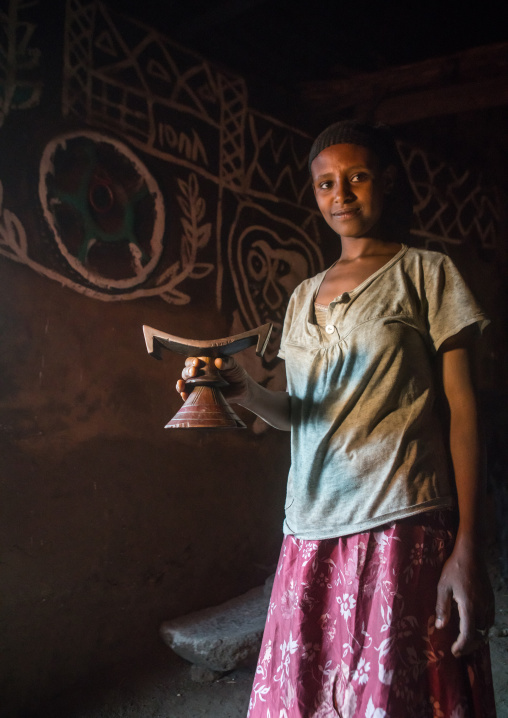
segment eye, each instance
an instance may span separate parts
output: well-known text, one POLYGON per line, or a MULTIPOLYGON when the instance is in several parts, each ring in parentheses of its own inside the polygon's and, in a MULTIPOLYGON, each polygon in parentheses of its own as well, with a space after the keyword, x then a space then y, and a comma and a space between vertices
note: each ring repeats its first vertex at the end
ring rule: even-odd
POLYGON ((356 182, 355 183, 368 181, 369 177, 368 173, 364 172, 359 172, 355 174, 350 178, 351 183, 352 182, 356 182))
POLYGON ((318 184, 318 188, 322 190, 327 190, 331 188, 332 184, 333 183, 329 180, 325 181, 323 181, 318 184))

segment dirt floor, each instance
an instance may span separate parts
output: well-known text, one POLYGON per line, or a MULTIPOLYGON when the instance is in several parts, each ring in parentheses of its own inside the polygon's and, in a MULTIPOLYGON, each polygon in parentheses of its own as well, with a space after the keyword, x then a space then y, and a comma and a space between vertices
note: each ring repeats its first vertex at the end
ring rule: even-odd
POLYGON ((247 710, 254 669, 237 670, 218 680, 208 683, 197 683, 192 681, 190 675, 190 664, 171 653, 169 649, 161 644, 161 650, 144 663, 143 669, 127 665, 104 677, 98 685, 90 686, 58 699, 48 706, 46 712, 39 714, 41 718, 245 718, 247 710))
POLYGON ((491 633, 490 643, 491 649, 491 658, 496 699, 498 718, 508 718, 508 581, 502 582, 497 575, 493 575, 492 579, 495 592, 496 604, 496 621, 491 633))
MULTIPOLYGON (((143 667, 129 665, 118 668, 90 684, 55 701, 39 714, 38 718, 245 718, 254 671, 254 668, 237 670, 216 681, 203 684, 191 681, 189 664, 175 655, 161 643, 160 650, 143 661, 143 667)), ((498 718, 508 718, 508 585, 493 575, 497 612, 496 624, 491 632, 491 652, 498 713, 498 718)))

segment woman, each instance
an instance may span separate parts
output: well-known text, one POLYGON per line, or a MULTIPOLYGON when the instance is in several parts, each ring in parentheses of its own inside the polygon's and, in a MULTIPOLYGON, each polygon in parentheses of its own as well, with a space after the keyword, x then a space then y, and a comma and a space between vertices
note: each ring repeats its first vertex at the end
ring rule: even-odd
MULTIPOLYGON (((476 411, 467 351, 473 335, 488 323, 451 261, 441 254, 408 248, 402 241, 409 235, 408 185, 389 130, 345 120, 329 127, 313 142, 309 162, 316 201, 326 222, 340 237, 340 256, 332 267, 298 286, 289 301, 279 355, 286 361, 288 392, 272 392, 256 384, 233 359, 216 360, 230 386, 225 396, 256 413, 274 427, 291 431, 292 460, 288 483, 283 543, 249 707, 249 718, 324 718, 330 716, 380 718, 477 718, 495 715, 486 636, 494 618, 493 595, 480 554, 481 495, 476 411), (445 423, 438 408, 441 401, 449 416, 445 423)), ((185 400, 185 380, 199 373, 199 360, 190 357, 177 387, 185 400)))

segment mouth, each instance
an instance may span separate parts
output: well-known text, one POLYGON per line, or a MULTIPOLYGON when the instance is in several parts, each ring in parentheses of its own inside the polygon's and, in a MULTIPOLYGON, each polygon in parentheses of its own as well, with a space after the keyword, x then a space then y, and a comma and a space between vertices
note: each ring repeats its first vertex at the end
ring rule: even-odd
POLYGON ((357 216, 360 212, 359 208, 350 208, 346 209, 339 210, 332 212, 332 216, 340 220, 348 220, 353 218, 357 216))

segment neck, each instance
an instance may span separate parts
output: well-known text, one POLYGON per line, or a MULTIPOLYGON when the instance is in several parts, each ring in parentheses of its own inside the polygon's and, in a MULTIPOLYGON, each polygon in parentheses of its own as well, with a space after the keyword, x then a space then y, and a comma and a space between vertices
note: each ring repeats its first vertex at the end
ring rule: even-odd
POLYGON ((401 243, 391 242, 386 242, 380 239, 364 238, 353 238, 341 237, 341 243, 342 247, 339 261, 353 261, 364 257, 384 255, 392 255, 399 251, 401 247, 401 243))

